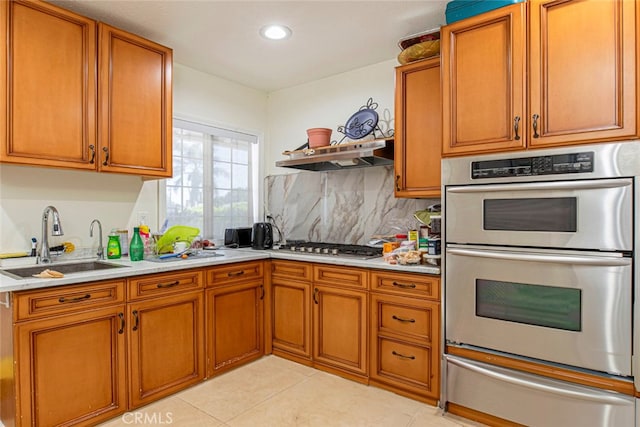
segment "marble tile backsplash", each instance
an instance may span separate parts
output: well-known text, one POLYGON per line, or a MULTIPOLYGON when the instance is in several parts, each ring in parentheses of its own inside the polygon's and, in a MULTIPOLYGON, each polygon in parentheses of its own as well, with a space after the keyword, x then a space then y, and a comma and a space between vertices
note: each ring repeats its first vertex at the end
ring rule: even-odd
MULTIPOLYGON (((393 167, 374 167, 340 171, 320 172, 301 172, 296 174, 272 175, 265 178, 265 213, 271 215, 287 240, 303 240, 335 243, 366 244, 374 235, 391 235, 401 232, 405 232, 416 224, 413 213, 435 203, 440 203, 439 199, 399 199, 394 197, 393 167)), ((277 240, 277 231, 273 237, 277 240)))

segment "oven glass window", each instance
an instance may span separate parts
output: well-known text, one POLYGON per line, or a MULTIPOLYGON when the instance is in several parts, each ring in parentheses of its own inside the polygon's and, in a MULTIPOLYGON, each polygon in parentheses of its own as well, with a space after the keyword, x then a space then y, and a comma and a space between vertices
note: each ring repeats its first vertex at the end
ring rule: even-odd
POLYGON ((485 230, 526 231, 557 232, 575 232, 577 221, 577 202, 575 197, 563 197, 559 198, 546 198, 488 199, 484 200, 483 218, 485 230))
POLYGON ((581 290, 549 286, 476 279, 476 315, 482 317, 572 331, 581 331, 581 290))

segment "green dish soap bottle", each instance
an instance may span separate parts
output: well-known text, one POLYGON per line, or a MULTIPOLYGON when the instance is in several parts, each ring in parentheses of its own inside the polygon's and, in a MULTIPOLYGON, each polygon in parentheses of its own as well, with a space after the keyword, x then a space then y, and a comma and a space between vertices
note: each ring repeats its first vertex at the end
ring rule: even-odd
POLYGON ((131 261, 139 261, 143 260, 144 256, 144 244, 140 236, 139 227, 134 227, 133 231, 133 235, 129 247, 129 256, 131 261))
POLYGON ((110 233, 108 237, 109 237, 107 248, 107 259, 121 259, 121 249, 119 235, 114 233, 110 233))

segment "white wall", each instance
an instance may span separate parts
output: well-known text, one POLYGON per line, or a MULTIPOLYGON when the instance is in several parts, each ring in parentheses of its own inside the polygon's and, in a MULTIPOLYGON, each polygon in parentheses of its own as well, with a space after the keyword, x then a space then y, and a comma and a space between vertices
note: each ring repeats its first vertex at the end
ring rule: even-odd
POLYGON ((399 63, 394 59, 298 86, 270 93, 268 103, 268 150, 265 157, 266 175, 290 173, 297 170, 276 167, 274 162, 287 158, 280 153, 286 150, 293 150, 307 141, 306 129, 316 127, 333 128, 332 140, 339 140, 343 135, 337 132, 338 126, 343 125, 371 96, 378 105, 377 111, 381 120, 385 118, 385 109, 388 117, 394 118, 394 84, 395 68, 399 63))
MULTIPOLYGON (((179 118, 251 132, 259 136, 261 143, 259 186, 263 184, 263 176, 292 172, 287 169, 275 167, 275 161, 284 158, 280 152, 295 148, 306 142, 306 129, 312 127, 329 127, 334 129, 333 140, 341 137, 336 131, 371 96, 379 105, 377 112, 383 119, 385 110, 393 117, 395 59, 270 94, 200 72, 179 64, 174 64, 174 115, 179 118)), ((89 238, 89 226, 92 219, 97 218, 102 222, 104 236, 113 227, 134 227, 139 212, 148 212, 151 229, 155 231, 163 219, 162 208, 158 209, 158 181, 147 181, 131 176, 1 164, 0 169, 0 253, 29 251, 31 237, 36 237, 40 242, 42 212, 47 205, 54 205, 60 212, 65 235, 51 240, 53 244, 70 241, 78 247, 94 248, 97 240, 89 238)))
MULTIPOLYGON (((49 240, 54 244, 69 240, 79 248, 97 247, 97 239, 88 238, 91 219, 98 218, 102 223, 106 242, 106 235, 112 227, 126 227, 130 229, 137 223, 138 212, 148 212, 152 230, 156 230, 164 215, 158 211, 158 181, 146 181, 134 176, 1 164, 0 169, 0 253, 30 251, 31 236, 41 240, 41 219, 44 208, 48 205, 53 205, 59 210, 65 235, 49 240)), ((266 93, 252 89, 190 69, 179 64, 174 64, 174 113, 176 117, 196 119, 212 124, 224 125, 234 129, 248 130, 262 136, 266 128, 266 93)))

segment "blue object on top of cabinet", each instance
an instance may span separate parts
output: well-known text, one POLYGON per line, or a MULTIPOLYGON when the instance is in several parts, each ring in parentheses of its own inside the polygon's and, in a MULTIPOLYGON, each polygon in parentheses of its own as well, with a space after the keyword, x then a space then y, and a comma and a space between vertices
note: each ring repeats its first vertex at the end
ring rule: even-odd
POLYGON ((513 4, 524 2, 526 0, 452 0, 447 4, 445 13, 447 25, 451 23, 470 17, 489 11, 513 4))

